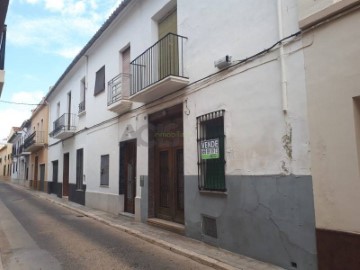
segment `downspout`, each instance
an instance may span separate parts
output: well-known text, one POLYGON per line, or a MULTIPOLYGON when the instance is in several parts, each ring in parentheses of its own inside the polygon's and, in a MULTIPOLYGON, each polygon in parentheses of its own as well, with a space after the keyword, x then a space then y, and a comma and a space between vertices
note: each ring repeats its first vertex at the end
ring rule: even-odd
MULTIPOLYGON (((287 73, 284 53, 284 49, 283 44, 280 44, 279 52, 281 71, 281 78, 282 98, 282 109, 285 114, 287 113, 288 107, 287 86, 287 73)), ((277 0, 278 20, 279 40, 281 40, 284 38, 283 29, 283 19, 282 4, 282 0, 277 0)))
POLYGON ((88 64, 89 60, 88 57, 89 59, 88 55, 85 55, 86 61, 86 69, 85 74, 86 72, 85 77, 85 92, 88 88, 88 64))
MULTIPOLYGON (((282 102, 282 110, 284 115, 285 127, 285 133, 282 139, 283 146, 286 155, 286 159, 282 161, 282 165, 281 166, 283 174, 288 175, 292 173, 292 128, 288 118, 288 100, 287 77, 287 69, 285 59, 284 46, 281 42, 279 50, 279 56, 281 72, 281 80, 282 102)), ((282 40, 284 38, 283 25, 283 13, 282 9, 283 5, 283 0, 277 0, 278 22, 279 40, 282 40)))

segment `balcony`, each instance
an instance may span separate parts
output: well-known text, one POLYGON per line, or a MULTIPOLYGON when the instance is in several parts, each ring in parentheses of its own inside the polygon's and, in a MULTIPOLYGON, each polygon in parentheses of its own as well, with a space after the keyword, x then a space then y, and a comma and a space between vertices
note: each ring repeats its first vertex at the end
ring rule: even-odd
POLYGON ((39 150, 43 148, 45 145, 46 139, 45 141, 46 136, 45 132, 41 131, 35 131, 29 136, 25 139, 24 144, 24 149, 28 152, 34 152, 39 150))
POLYGON ((79 107, 78 115, 79 114, 80 115, 84 113, 85 113, 85 101, 84 99, 81 103, 80 101, 78 108, 79 107))
POLYGON ((21 156, 31 155, 30 154, 32 153, 25 150, 27 149, 24 148, 24 144, 22 144, 21 146, 20 144, 19 152, 21 156))
POLYGON ((146 103, 157 99, 172 93, 186 86, 189 82, 189 78, 185 76, 184 69, 184 44, 187 38, 174 34, 170 33, 160 40, 131 62, 132 77, 131 84, 131 93, 130 100, 133 101, 146 103))
POLYGON ((128 100, 130 89, 130 85, 131 75, 129 74, 121 73, 108 82, 108 110, 112 111, 119 114, 123 113, 129 110, 130 110, 131 106, 132 106, 132 102, 128 100))
POLYGON ((53 130, 49 135, 54 138, 59 139, 65 139, 71 136, 75 133, 76 129, 75 120, 77 115, 73 114, 65 113, 55 121, 53 123, 53 130))
POLYGON ((6 26, 5 24, 2 30, 1 28, 0 37, 0 95, 1 97, 2 88, 3 90, 5 71, 4 72, 5 55, 6 35, 6 26))

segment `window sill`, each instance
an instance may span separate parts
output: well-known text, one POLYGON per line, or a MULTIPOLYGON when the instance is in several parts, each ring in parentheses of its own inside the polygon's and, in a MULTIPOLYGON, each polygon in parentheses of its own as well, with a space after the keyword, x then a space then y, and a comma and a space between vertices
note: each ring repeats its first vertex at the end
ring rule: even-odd
POLYGON ((100 188, 109 188, 109 185, 100 185, 100 188))
POLYGON ((223 196, 227 196, 227 191, 220 191, 204 190, 199 190, 200 195, 201 194, 208 195, 216 195, 223 196))
POLYGON ((86 110, 84 110, 78 113, 78 117, 80 117, 86 114, 86 110))

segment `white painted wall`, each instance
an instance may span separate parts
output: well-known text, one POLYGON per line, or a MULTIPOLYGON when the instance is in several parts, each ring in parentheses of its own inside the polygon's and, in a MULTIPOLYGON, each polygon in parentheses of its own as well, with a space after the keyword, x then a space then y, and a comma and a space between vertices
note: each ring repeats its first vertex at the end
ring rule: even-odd
POLYGON ((359 144, 359 133, 355 130, 360 124, 354 98, 360 96, 360 56, 359 52, 360 34, 358 26, 360 22, 360 11, 355 11, 309 32, 304 38, 304 42, 311 41, 309 46, 304 50, 306 70, 306 80, 308 95, 308 106, 311 146, 312 171, 314 187, 316 222, 318 228, 360 233, 359 195, 360 191, 359 144))
MULTIPOLYGON (((49 132, 52 130, 52 122, 56 120, 56 103, 61 101, 61 114, 66 112, 67 104, 67 92, 72 91, 72 111, 77 113, 77 107, 80 101, 80 82, 83 77, 87 77, 86 113, 78 118, 78 130, 82 133, 62 143, 51 145, 58 141, 50 138, 49 159, 49 167, 52 160, 59 160, 59 182, 62 182, 63 153, 70 152, 70 183, 74 183, 76 170, 75 165, 76 149, 84 148, 86 183, 88 192, 108 194, 118 194, 119 186, 119 141, 138 137, 137 160, 137 176, 148 175, 147 115, 166 107, 186 101, 190 114, 184 115, 185 175, 197 175, 196 130, 196 116, 220 109, 226 109, 225 119, 227 174, 235 175, 242 174, 254 175, 291 173, 302 175, 309 175, 309 152, 303 58, 300 40, 285 47, 285 60, 288 66, 288 92, 289 110, 286 118, 282 111, 280 66, 277 51, 250 63, 220 74, 209 81, 193 85, 185 91, 177 93, 163 101, 140 108, 141 104, 133 104, 133 111, 119 118, 116 114, 107 110, 107 90, 94 97, 95 72, 105 65, 106 83, 120 72, 119 51, 131 44, 131 61, 157 41, 156 19, 173 5, 174 1, 161 0, 134 1, 118 19, 110 26, 87 53, 66 77, 49 98, 50 108, 49 132), (108 188, 100 187, 100 156, 104 154, 110 154, 110 182, 108 188), (287 158, 282 139, 287 131, 287 124, 292 127, 292 159, 287 158), (134 129, 133 133, 125 130, 129 125, 134 129)), ((279 39, 276 1, 258 0, 247 1, 229 0, 222 2, 211 0, 177 0, 178 18, 178 34, 188 37, 186 44, 185 67, 191 83, 218 71, 214 66, 214 61, 228 54, 235 60, 240 60, 258 52, 278 41, 279 39)), ((296 0, 284 1, 284 36, 298 32, 296 0)), ((48 180, 52 179, 52 170, 48 169, 48 180)), ((137 197, 140 198, 140 188, 138 180, 137 197)))

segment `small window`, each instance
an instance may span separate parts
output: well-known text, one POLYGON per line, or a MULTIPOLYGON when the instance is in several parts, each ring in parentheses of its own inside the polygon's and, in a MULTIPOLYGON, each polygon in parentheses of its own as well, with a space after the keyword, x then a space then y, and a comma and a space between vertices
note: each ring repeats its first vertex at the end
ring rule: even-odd
POLYGON ((94 95, 95 96, 104 91, 105 89, 105 65, 96 72, 96 78, 95 82, 94 95))
POLYGON ((109 186, 109 155, 103 155, 101 156, 100 177, 100 185, 103 186, 109 186))
POLYGON ((198 152, 198 174, 199 188, 200 190, 219 191, 226 191, 225 178, 225 145, 224 122, 224 110, 221 110, 197 117, 197 130, 198 152))

